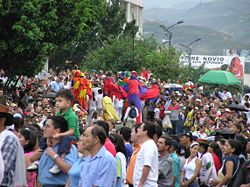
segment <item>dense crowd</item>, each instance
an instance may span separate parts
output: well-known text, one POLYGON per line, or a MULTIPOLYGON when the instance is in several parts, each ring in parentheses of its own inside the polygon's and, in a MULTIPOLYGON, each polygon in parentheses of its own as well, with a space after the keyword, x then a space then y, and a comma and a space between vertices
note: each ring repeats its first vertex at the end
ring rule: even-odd
POLYGON ((143 68, 140 73, 126 71, 114 74, 110 71, 105 73, 101 71, 81 72, 75 66, 74 70, 68 70, 57 73, 52 70, 42 72, 33 78, 21 77, 17 84, 9 83, 4 71, 0 69, 0 84, 2 89, 0 99, 0 186, 59 187, 63 186, 78 187, 98 187, 128 186, 143 187, 198 187, 213 186, 250 187, 250 94, 241 95, 237 88, 213 88, 196 84, 190 78, 184 81, 176 80, 168 80, 164 81, 154 78, 150 71, 143 68), (2 85, 9 84, 7 88, 2 85))

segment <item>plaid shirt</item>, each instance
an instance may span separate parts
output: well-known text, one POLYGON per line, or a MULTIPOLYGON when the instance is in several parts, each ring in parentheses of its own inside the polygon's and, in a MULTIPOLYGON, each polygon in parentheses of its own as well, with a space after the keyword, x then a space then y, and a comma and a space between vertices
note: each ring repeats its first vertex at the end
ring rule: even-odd
POLYGON ((2 182, 0 185, 5 186, 9 186, 9 187, 14 185, 14 177, 15 165, 17 153, 18 147, 18 143, 16 139, 12 136, 7 136, 4 141, 1 149, 2 153, 3 160, 4 164, 4 177, 2 182))

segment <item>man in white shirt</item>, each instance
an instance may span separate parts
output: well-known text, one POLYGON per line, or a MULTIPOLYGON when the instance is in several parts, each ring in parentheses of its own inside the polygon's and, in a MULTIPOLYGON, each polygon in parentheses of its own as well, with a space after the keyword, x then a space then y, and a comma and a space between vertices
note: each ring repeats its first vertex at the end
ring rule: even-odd
POLYGON ((154 125, 150 123, 146 122, 141 125, 138 129, 138 134, 137 132, 138 139, 142 145, 140 150, 136 158, 135 166, 133 176, 133 185, 136 187, 156 187, 158 186, 157 182, 158 178, 158 152, 157 147, 155 143, 152 139, 155 133, 156 133, 156 129, 154 125))
POLYGON ((208 137, 205 131, 205 125, 200 125, 200 126, 199 130, 193 133, 193 137, 194 136, 198 138, 206 139, 208 137))

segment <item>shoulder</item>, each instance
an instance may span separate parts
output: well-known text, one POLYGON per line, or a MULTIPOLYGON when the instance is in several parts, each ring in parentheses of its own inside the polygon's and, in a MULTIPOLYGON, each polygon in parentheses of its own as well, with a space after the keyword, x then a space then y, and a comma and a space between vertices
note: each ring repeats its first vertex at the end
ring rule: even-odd
POLYGON ((104 153, 101 159, 102 159, 102 163, 105 165, 108 163, 112 165, 115 164, 116 166, 116 160, 114 156, 107 150, 105 149, 104 153))
POLYGON ((147 151, 151 151, 155 149, 157 149, 155 142, 151 139, 149 140, 148 140, 142 144, 141 149, 142 150, 147 151))
POLYGON ((18 145, 18 141, 17 136, 16 138, 14 134, 12 135, 10 135, 6 136, 3 142, 3 145, 8 144, 12 144, 17 146, 18 145))
POLYGON ((195 160, 196 165, 197 164, 201 164, 202 163, 201 159, 197 157, 195 160))

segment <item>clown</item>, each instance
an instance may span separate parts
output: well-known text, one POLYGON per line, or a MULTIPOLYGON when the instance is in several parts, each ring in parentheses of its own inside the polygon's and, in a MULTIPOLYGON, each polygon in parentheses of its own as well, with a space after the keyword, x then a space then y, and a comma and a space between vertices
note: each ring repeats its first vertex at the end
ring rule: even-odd
POLYGON ((80 70, 76 70, 72 81, 72 91, 75 97, 75 98, 79 103, 81 107, 85 110, 89 109, 88 108, 88 103, 87 105, 88 98, 91 99, 92 95, 92 85, 89 80, 85 77, 84 73, 81 73, 80 70))

